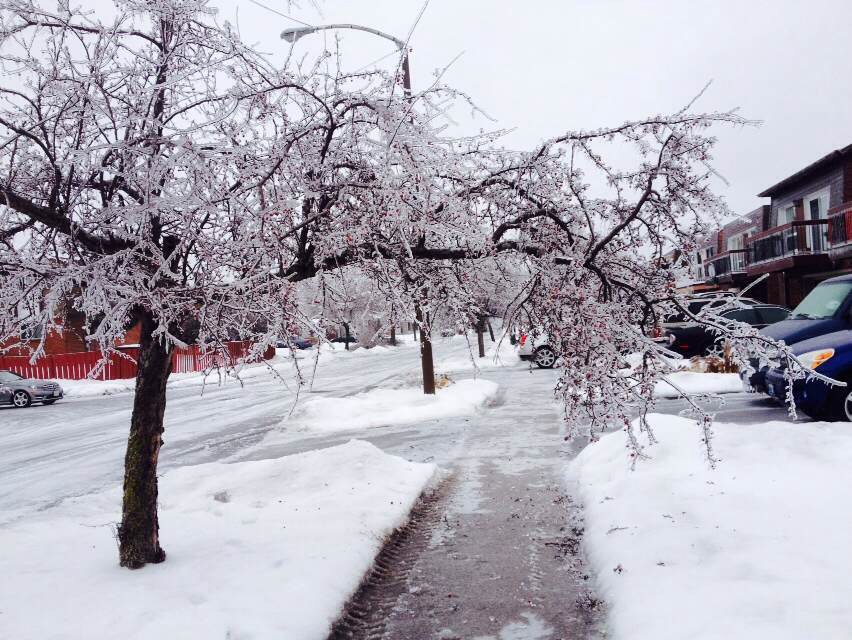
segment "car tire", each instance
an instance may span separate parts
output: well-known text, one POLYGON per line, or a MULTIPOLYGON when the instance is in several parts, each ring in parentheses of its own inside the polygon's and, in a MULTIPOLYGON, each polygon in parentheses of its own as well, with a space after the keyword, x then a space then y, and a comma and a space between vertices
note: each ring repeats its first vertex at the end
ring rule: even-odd
POLYGON ((557 358, 556 352, 549 346, 544 345, 537 348, 534 353, 534 362, 539 368, 546 369, 550 369, 555 366, 557 358))
POLYGON ((12 399, 12 404, 17 408, 24 408, 28 407, 32 404, 32 400, 30 395, 27 392, 20 390, 13 392, 12 399))
POLYGON ((845 387, 836 387, 830 392, 827 404, 822 415, 813 415, 809 414, 812 418, 819 419, 820 418, 835 422, 845 422, 852 421, 852 378, 848 378, 843 380, 848 385, 845 387))

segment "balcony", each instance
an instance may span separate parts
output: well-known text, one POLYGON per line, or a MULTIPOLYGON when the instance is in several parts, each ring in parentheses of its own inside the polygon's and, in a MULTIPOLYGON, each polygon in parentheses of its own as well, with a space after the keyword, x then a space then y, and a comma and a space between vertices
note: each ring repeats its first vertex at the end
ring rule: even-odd
POLYGON ((828 266, 828 250, 831 245, 829 232, 830 228, 829 219, 819 220, 797 220, 754 235, 747 240, 747 271, 750 276, 765 272, 801 266, 828 266))
POLYGON ((704 266, 704 274, 706 279, 717 281, 730 281, 735 274, 744 274, 746 271, 748 249, 733 249, 720 254, 708 260, 704 266))

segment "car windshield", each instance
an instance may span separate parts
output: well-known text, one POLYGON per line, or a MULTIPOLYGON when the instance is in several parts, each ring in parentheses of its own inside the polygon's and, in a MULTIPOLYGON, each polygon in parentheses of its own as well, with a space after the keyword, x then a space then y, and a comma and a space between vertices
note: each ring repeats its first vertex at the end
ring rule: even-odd
POLYGON ((9 383, 24 379, 22 377, 10 372, 0 372, 0 383, 9 383))
POLYGON ((813 289, 794 310, 790 317, 792 319, 823 319, 832 317, 840 307, 845 299, 852 289, 852 281, 847 282, 823 283, 813 289))

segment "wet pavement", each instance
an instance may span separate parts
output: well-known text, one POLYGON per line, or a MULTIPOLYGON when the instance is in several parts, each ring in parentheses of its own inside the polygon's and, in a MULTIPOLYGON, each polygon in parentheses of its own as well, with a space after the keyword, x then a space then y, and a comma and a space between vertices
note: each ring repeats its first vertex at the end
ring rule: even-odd
POLYGON ((530 377, 530 372, 504 372, 502 404, 489 411, 488 418, 471 425, 460 453, 450 468, 453 474, 439 519, 431 525, 431 537, 407 577, 407 590, 399 596, 386 621, 382 638, 534 640, 602 637, 597 632, 601 614, 588 605, 596 602, 581 553, 582 523, 581 512, 564 489, 564 462, 575 455, 581 443, 564 443, 558 412, 543 388, 540 398, 534 390, 540 385, 514 384, 514 378, 530 377))

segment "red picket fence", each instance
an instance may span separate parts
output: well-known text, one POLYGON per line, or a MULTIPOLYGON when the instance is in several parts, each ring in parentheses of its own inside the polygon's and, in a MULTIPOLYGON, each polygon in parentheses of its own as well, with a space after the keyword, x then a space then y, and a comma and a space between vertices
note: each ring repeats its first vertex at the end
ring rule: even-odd
MULTIPOLYGON (((90 373, 95 370, 102 357, 99 351, 51 355, 43 356, 31 365, 27 356, 0 356, 0 369, 6 369, 28 378, 78 380, 88 378, 90 373)), ((199 372, 214 366, 226 366, 246 357, 251 347, 251 342, 247 341, 226 343, 228 353, 227 357, 215 352, 204 352, 196 345, 174 351, 172 357, 172 373, 199 372)), ((93 379, 104 380, 130 379, 136 377, 138 351, 137 347, 120 348, 123 355, 113 354, 93 379)), ((269 360, 274 355, 275 350, 270 347, 262 357, 269 360)))

